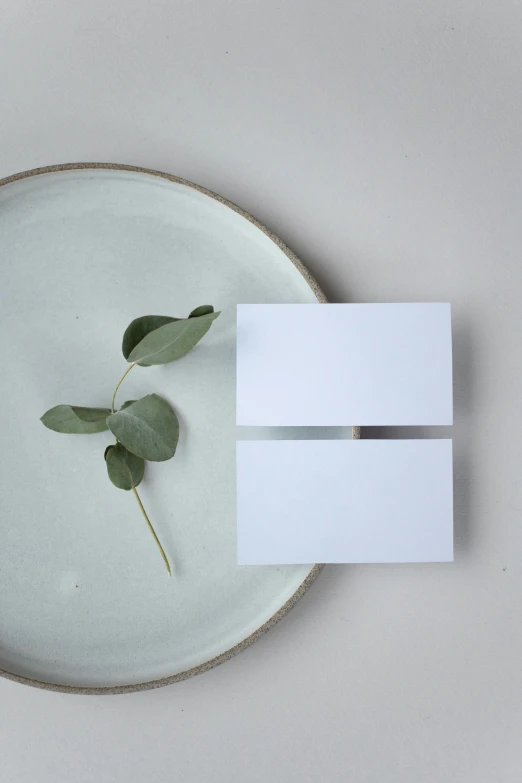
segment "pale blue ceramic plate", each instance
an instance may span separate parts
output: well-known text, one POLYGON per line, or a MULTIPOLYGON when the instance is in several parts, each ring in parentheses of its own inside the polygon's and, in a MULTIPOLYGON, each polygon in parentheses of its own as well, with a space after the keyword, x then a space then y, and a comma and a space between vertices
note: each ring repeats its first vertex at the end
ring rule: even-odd
MULTIPOLYGON (((239 302, 312 302, 325 299, 304 267, 280 241, 245 213, 212 194, 176 178, 126 167, 89 165, 55 167, 19 175, 0 182, 0 324, 4 365, 0 380, 2 452, 0 479, 0 667, 4 675, 39 686, 76 692, 117 692, 167 684, 212 667, 246 646, 287 611, 319 571, 311 565, 280 567, 240 567, 236 566, 235 511, 235 437, 252 437, 252 431, 238 432, 235 425, 235 305, 239 302), (55 403, 106 406, 126 364, 120 350, 122 331, 133 318, 148 313, 184 316, 197 305, 210 303, 223 312, 201 344, 183 360, 163 367, 136 368, 121 388, 120 401, 157 391, 174 405, 182 427, 176 458, 149 469, 140 492, 175 570, 170 580, 131 493, 115 490, 106 477, 103 451, 111 440, 107 433, 88 436, 58 435, 43 427, 38 418, 55 403)), ((289 431, 262 430, 255 437, 281 437, 289 431)), ((312 432, 300 431, 299 436, 322 436, 316 427, 312 432)))

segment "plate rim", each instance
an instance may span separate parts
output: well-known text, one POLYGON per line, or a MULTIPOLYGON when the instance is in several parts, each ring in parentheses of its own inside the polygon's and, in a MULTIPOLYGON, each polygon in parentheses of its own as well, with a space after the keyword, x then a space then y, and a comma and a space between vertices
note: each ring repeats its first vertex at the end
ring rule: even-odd
MULTIPOLYGON (((38 680, 13 673, 0 668, 0 676, 8 680, 38 688, 57 692, 88 695, 119 694, 150 690, 176 683, 205 672, 225 662, 247 648, 278 623, 295 605, 315 580, 325 564, 315 564, 294 593, 264 624, 228 650, 190 669, 157 679, 139 683, 90 687, 86 686, 65 685, 38 680)), ((314 277, 292 250, 275 234, 255 217, 234 203, 218 194, 202 186, 180 177, 153 169, 126 164, 82 162, 74 163, 56 164, 22 171, 0 179, 0 187, 28 178, 53 173, 80 170, 107 170, 132 172, 161 178, 197 191, 217 201, 235 212, 247 220, 260 230, 283 252, 308 284, 319 303, 328 303, 327 298, 314 277)), ((358 428, 352 428, 353 438, 359 437, 358 428)))

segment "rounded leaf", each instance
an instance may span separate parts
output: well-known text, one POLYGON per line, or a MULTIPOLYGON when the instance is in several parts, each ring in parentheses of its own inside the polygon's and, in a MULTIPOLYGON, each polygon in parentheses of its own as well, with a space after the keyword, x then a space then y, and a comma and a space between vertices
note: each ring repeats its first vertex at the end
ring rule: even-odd
POLYGON ((213 306, 209 305, 202 305, 193 310, 189 315, 189 318, 199 317, 201 316, 210 314, 214 312, 213 306))
POLYGON ((127 491, 132 489, 133 485, 136 487, 140 484, 144 474, 145 463, 142 458, 128 451, 121 443, 107 447, 105 454, 108 475, 112 483, 117 487, 127 491))
POLYGON ((58 405, 47 411, 41 418, 42 423, 51 430, 61 433, 74 434, 92 434, 104 431, 108 429, 106 420, 111 411, 105 408, 92 408, 64 405, 58 405))
POLYGON ((122 351, 125 359, 129 360, 129 356, 132 351, 141 341, 149 333, 166 324, 179 320, 173 317, 152 315, 137 318, 130 323, 124 334, 122 344, 122 351))
POLYGON ((145 459, 153 461, 165 461, 174 456, 179 436, 179 424, 176 415, 168 403, 162 398, 155 394, 150 394, 135 402, 107 418, 107 423, 109 428, 120 442, 131 452, 145 459))
POLYGON ((130 362, 136 362, 146 366, 164 364, 179 359, 188 353, 202 338, 209 330, 214 320, 219 316, 219 312, 186 319, 182 319, 168 323, 150 332, 137 344, 126 358, 130 362))

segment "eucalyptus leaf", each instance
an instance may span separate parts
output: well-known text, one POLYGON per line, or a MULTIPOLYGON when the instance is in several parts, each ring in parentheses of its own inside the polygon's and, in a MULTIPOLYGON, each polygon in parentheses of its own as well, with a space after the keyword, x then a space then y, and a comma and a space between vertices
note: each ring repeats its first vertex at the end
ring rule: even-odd
POLYGON ((164 561, 167 572, 171 575, 170 563, 144 507, 136 488, 143 479, 146 459, 153 461, 165 461, 174 456, 179 438, 179 423, 175 413, 167 402, 156 394, 151 394, 139 400, 128 400, 114 413, 116 396, 123 381, 135 364, 143 366, 160 365, 179 359, 190 351, 209 330, 213 322, 220 314, 210 305, 203 305, 196 308, 184 319, 154 315, 143 316, 132 321, 125 331, 122 342, 122 353, 130 364, 116 385, 112 397, 111 408, 90 408, 65 405, 58 405, 46 412, 40 419, 45 426, 55 431, 65 433, 95 433, 110 429, 116 437, 116 444, 107 446, 104 453, 109 478, 115 486, 127 491, 133 490, 138 505, 164 561))
POLYGON ((51 430, 61 433, 74 434, 92 434, 104 431, 108 429, 106 420, 111 411, 105 408, 93 408, 64 405, 58 405, 47 411, 41 418, 42 423, 51 430))
POLYGON ((150 315, 140 317, 132 321, 127 328, 124 334, 122 344, 122 351, 125 359, 129 360, 129 355, 133 350, 142 340, 149 333, 166 324, 180 320, 176 318, 165 316, 150 315))
POLYGON ((133 486, 137 487, 143 479, 145 464, 143 459, 127 450, 122 444, 118 444, 109 446, 105 453, 108 475, 112 483, 117 487, 126 491, 131 490, 133 486))
POLYGON ((214 309, 212 305, 202 305, 193 310, 189 315, 189 318, 199 317, 201 316, 210 314, 214 312, 214 309))
POLYGON ((130 362, 136 362, 144 366, 165 364, 183 357, 196 345, 209 330, 214 320, 220 315, 218 311, 199 316, 170 322, 150 332, 137 344, 126 358, 130 362))
POLYGON ((179 424, 176 415, 168 403, 162 398, 155 394, 150 394, 135 402, 107 418, 108 427, 116 437, 128 450, 145 459, 153 461, 165 461, 174 456, 179 436, 179 424))

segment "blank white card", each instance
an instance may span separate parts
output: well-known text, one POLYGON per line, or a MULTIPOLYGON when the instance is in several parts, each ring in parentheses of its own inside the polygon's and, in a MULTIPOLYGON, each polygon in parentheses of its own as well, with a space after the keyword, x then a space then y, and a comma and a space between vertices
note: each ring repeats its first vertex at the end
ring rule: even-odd
POLYGON ((448 425, 453 422, 451 328, 450 305, 446 303, 410 303, 406 304, 351 304, 237 305, 237 424, 257 426, 448 425))
POLYGON ((237 513, 238 563, 242 565, 280 564, 409 562, 450 561, 453 556, 452 440, 419 440, 237 441, 237 513))

